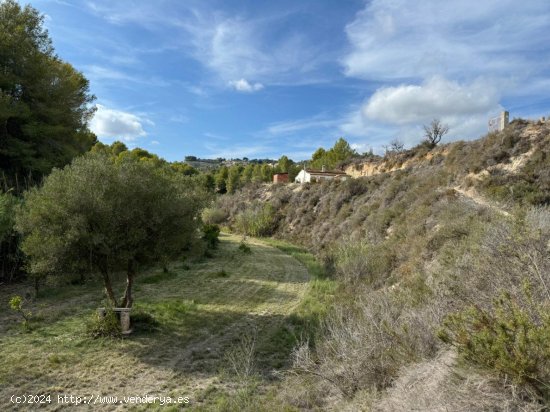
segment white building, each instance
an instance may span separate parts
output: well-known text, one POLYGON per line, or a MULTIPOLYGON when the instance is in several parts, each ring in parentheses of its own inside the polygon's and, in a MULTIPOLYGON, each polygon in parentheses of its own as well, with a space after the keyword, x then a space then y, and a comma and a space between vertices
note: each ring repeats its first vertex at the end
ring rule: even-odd
POLYGON ((500 115, 494 118, 489 119, 488 126, 489 133, 490 132, 498 132, 504 130, 504 129, 509 123, 509 113, 508 111, 504 111, 500 113, 500 115))
POLYGON ((296 177, 294 182, 298 183, 317 182, 327 180, 331 180, 336 179, 341 180, 345 180, 352 177, 341 171, 326 171, 323 166, 322 170, 306 169, 302 169, 296 177))

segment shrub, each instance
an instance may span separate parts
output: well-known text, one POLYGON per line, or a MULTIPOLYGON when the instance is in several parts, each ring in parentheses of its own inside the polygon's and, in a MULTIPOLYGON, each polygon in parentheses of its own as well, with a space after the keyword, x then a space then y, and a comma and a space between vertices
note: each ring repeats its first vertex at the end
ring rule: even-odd
POLYGON ((115 312, 111 309, 107 309, 104 316, 96 312, 92 317, 86 326, 87 331, 87 335, 93 338, 106 337, 112 338, 116 338, 121 336, 121 327, 119 319, 115 312))
POLYGON ((32 316, 32 311, 25 309, 26 302, 20 295, 15 295, 10 299, 9 304, 10 308, 19 315, 22 319, 22 323, 24 327, 28 327, 30 321, 32 316))
POLYGON ((473 306, 458 313, 449 315, 443 323, 443 327, 439 330, 438 335, 443 341, 457 347, 460 353, 466 360, 493 370, 503 377, 512 379, 515 383, 529 385, 538 394, 547 399, 550 397, 550 343, 550 313, 548 304, 537 304, 531 301, 529 309, 523 307, 504 291, 494 302, 493 306, 488 310, 473 306))
POLYGON ((389 248, 383 244, 377 245, 373 245, 365 240, 354 241, 349 239, 339 245, 336 249, 335 256, 335 263, 336 273, 346 282, 353 284, 359 282, 376 287, 380 286, 389 275, 394 265, 395 258, 389 248))
POLYGON ((340 395, 351 397, 359 390, 365 388, 385 388, 390 384, 402 366, 436 352, 436 340, 430 333, 433 322, 434 311, 430 308, 409 313, 398 295, 380 290, 356 297, 357 301, 350 305, 340 304, 332 311, 324 322, 322 339, 316 341, 314 350, 306 342, 294 350, 294 372, 316 377, 338 391, 340 395))
POLYGON ((244 334, 239 343, 227 351, 225 355, 225 361, 228 366, 229 372, 235 376, 240 380, 245 381, 251 379, 257 374, 256 355, 256 346, 257 334, 256 330, 251 330, 253 331, 244 334))
POLYGON ((435 359, 424 360, 404 368, 392 385, 370 409, 380 412, 439 411, 507 411, 540 412, 544 410, 539 403, 526 399, 524 391, 508 382, 504 383, 484 373, 479 373, 471 368, 462 368, 457 363, 455 350, 450 349, 441 351, 435 359))
POLYGON ((241 242, 238 248, 239 250, 240 251, 245 254, 251 254, 252 252, 251 248, 243 241, 244 242, 241 242))
POLYGON ((217 207, 212 207, 208 208, 205 208, 202 213, 202 218, 203 222, 207 224, 214 225, 222 223, 227 219, 227 214, 221 209, 217 207))
POLYGON ((275 222, 275 210, 269 202, 264 204, 255 204, 237 215, 235 219, 235 227, 237 231, 243 234, 251 236, 267 236, 273 233, 275 222))
POLYGON ((203 235, 202 239, 206 242, 208 248, 212 249, 216 249, 219 243, 219 239, 220 229, 218 225, 212 224, 204 224, 202 229, 203 231, 203 235))

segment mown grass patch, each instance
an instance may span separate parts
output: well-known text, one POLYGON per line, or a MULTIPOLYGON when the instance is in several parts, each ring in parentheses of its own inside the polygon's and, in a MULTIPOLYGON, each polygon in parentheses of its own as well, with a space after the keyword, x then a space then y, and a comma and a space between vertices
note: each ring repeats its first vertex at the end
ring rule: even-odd
MULTIPOLYGON (((309 276, 305 267, 289 256, 257 239, 250 239, 247 243, 253 253, 244 255, 239 249, 241 237, 222 234, 220 243, 212 258, 195 261, 185 268, 176 262, 167 274, 156 268, 145 269, 137 276, 132 317, 133 334, 124 338, 89 338, 86 334, 86 322, 98 307, 105 306, 101 282, 95 280, 79 285, 58 285, 54 293, 38 298, 31 309, 44 317, 31 331, 23 331, 18 327, 2 328, 6 331, 0 337, 0 405, 9 393, 37 393, 48 390, 53 395, 60 393, 118 395, 133 395, 151 392, 194 396, 218 378, 224 355, 246 332, 255 329, 258 333, 256 356, 263 361, 258 362, 259 373, 257 390, 263 393, 273 386, 274 371, 285 368, 295 341, 299 338, 303 321, 301 301, 309 292, 309 276), (211 276, 222 272, 230 276, 211 276)), ((240 392, 242 387, 231 381, 222 381, 219 400, 217 395, 206 397, 206 410, 216 410, 217 405, 223 405, 236 386, 240 392)), ((18 319, 12 314, 0 312, 0 321, 17 327, 18 319)), ((24 294, 22 290, 0 293, 0 302, 7 302, 13 293, 24 294)), ((123 287, 123 278, 115 280, 117 291, 123 287)))

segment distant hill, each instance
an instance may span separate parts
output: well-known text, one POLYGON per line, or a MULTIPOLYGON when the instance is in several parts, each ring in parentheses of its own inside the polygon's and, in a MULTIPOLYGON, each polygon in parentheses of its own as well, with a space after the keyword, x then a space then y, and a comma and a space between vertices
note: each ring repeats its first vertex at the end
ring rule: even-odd
POLYGON ((277 161, 272 159, 249 159, 245 158, 241 159, 226 159, 222 158, 212 159, 204 159, 198 158, 194 156, 185 156, 185 162, 191 166, 201 171, 207 171, 216 169, 223 166, 229 167, 235 165, 240 165, 245 166, 249 164, 270 164, 275 165, 277 161))

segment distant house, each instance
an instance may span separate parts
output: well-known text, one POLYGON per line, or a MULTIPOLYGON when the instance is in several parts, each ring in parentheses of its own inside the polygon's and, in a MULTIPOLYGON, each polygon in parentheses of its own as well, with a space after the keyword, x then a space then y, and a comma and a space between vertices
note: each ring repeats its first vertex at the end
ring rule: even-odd
POLYGON ((294 182, 301 183, 314 182, 318 182, 326 180, 331 180, 335 179, 342 180, 346 180, 352 177, 341 171, 331 171, 327 170, 326 171, 324 167, 320 170, 310 169, 302 169, 296 177, 294 182))
POLYGON ((289 181, 289 177, 288 173, 275 173, 273 176, 273 183, 288 183, 289 181))
POLYGON ((507 111, 502 111, 499 116, 494 118, 489 119, 488 126, 489 132, 498 132, 504 130, 504 129, 509 123, 509 112, 507 111))

